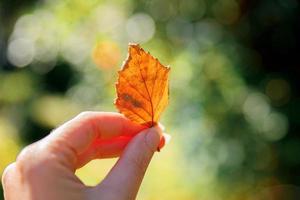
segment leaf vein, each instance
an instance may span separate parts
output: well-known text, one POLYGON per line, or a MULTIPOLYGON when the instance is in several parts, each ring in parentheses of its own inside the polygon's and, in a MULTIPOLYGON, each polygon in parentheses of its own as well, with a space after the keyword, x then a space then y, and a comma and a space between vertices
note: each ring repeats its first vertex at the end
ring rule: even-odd
POLYGON ((153 122, 154 114, 153 105, 152 101, 152 97, 150 95, 146 82, 141 70, 141 60, 137 60, 139 61, 139 66, 138 64, 139 68, 140 74, 143 80, 144 85, 146 89, 147 93, 148 94, 151 107, 151 119, 152 117, 151 121, 153 126, 154 120, 153 122))
POLYGON ((123 108, 133 113, 141 119, 146 122, 148 121, 139 114, 132 109, 128 108, 129 107, 125 107, 123 108))
POLYGON ((135 90, 138 94, 146 100, 148 101, 148 100, 135 86, 130 83, 130 82, 124 75, 120 74, 120 76, 122 76, 126 82, 128 85, 129 83, 129 86, 135 90))

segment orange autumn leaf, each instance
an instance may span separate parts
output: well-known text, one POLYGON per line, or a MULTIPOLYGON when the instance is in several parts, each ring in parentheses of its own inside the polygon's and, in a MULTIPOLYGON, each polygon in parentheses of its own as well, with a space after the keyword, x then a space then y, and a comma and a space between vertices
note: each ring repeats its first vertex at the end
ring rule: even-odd
POLYGON ((169 84, 168 77, 170 68, 164 66, 156 59, 146 52, 136 44, 130 44, 128 58, 124 63, 122 68, 118 73, 118 82, 116 83, 117 97, 115 104, 119 111, 132 121, 137 123, 146 125, 150 127, 155 125, 159 120, 161 114, 168 104, 169 88, 169 84))

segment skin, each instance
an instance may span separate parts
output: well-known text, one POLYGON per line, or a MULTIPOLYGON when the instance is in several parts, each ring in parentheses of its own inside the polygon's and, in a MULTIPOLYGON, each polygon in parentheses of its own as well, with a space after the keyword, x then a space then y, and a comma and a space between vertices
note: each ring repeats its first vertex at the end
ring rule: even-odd
POLYGON ((141 125, 134 124, 122 115, 117 113, 97 112, 84 112, 56 129, 46 137, 41 140, 26 147, 22 151, 18 156, 16 161, 8 166, 3 173, 2 182, 4 190, 4 195, 6 200, 49 200, 94 200, 98 199, 113 200, 131 200, 135 199, 149 162, 160 143, 162 136, 162 132, 160 128, 156 127, 148 129, 141 125), (75 175, 75 171, 93 159, 117 157, 120 156, 119 160, 107 175, 104 180, 94 187, 85 186, 75 175))

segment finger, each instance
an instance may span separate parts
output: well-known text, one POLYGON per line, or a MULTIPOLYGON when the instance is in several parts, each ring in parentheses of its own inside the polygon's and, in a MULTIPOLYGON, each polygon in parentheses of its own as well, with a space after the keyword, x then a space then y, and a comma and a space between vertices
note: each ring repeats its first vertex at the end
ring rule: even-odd
MULTIPOLYGON (((101 159, 119 157, 123 151, 126 146, 132 138, 131 136, 122 136, 115 139, 101 140, 95 140, 94 142, 88 150, 78 156, 78 164, 77 168, 79 168, 83 166, 89 162, 90 160, 97 159, 101 159)), ((163 135, 160 140, 160 142, 158 148, 160 150, 169 143, 170 139, 171 141, 171 137, 169 134, 163 133, 163 135)))
POLYGON ((100 159, 107 158, 119 157, 128 143, 132 138, 133 137, 130 137, 122 136, 115 139, 101 140, 96 140, 87 151, 79 155, 78 158, 77 168, 79 168, 83 166, 89 162, 89 161, 98 158, 102 158, 100 159))
POLYGON ((12 163, 6 167, 2 175, 2 184, 4 191, 4 198, 7 199, 18 199, 14 196, 16 196, 15 191, 17 190, 15 182, 18 181, 18 176, 16 176, 16 163, 12 163))
POLYGON ((138 190, 145 173, 147 167, 151 159, 159 144, 161 136, 161 131, 158 127, 154 127, 143 131, 134 137, 128 144, 120 158, 116 164, 109 173, 102 183, 95 187, 95 193, 99 195, 105 186, 109 186, 109 188, 114 188, 115 192, 120 196, 124 197, 124 199, 135 199, 138 190))
MULTIPOLYGON (((104 112, 84 112, 55 130, 47 137, 43 141, 49 153, 54 153, 60 156, 59 158, 64 159, 65 162, 73 162, 69 164, 72 168, 77 167, 78 157, 80 154, 84 153, 89 150, 95 140, 106 140, 111 139, 115 137, 122 136, 132 136, 136 134, 146 127, 133 123, 122 115, 118 113, 104 112)), ((104 148, 101 154, 105 154, 104 148)), ((111 150, 114 146, 109 149, 111 150)))
POLYGON ((158 147, 157 151, 158 150, 159 151, 167 145, 170 141, 172 137, 170 137, 172 136, 166 133, 163 133, 159 144, 158 147))
POLYGON ((64 124, 53 132, 50 136, 51 138, 56 139, 63 140, 71 145, 72 148, 76 149, 79 153, 86 149, 95 139, 106 139, 113 138, 119 136, 133 135, 146 128, 145 126, 139 125, 132 122, 119 113, 105 112, 85 112, 78 115, 78 116, 64 124))

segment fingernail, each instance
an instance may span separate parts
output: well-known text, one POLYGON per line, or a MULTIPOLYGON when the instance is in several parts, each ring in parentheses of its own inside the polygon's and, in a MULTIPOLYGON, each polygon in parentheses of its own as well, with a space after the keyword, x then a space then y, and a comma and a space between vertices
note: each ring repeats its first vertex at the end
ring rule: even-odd
POLYGON ((172 136, 166 133, 163 133, 163 137, 165 138, 165 146, 171 141, 172 137, 172 136))
POLYGON ((163 134, 160 141, 157 151, 160 152, 160 150, 164 147, 170 142, 171 138, 172 137, 168 134, 164 133, 163 134))
POLYGON ((157 127, 153 127, 149 129, 148 130, 145 137, 146 137, 145 139, 148 146, 151 150, 155 151, 159 145, 160 141, 160 139, 162 136, 161 130, 157 127))

